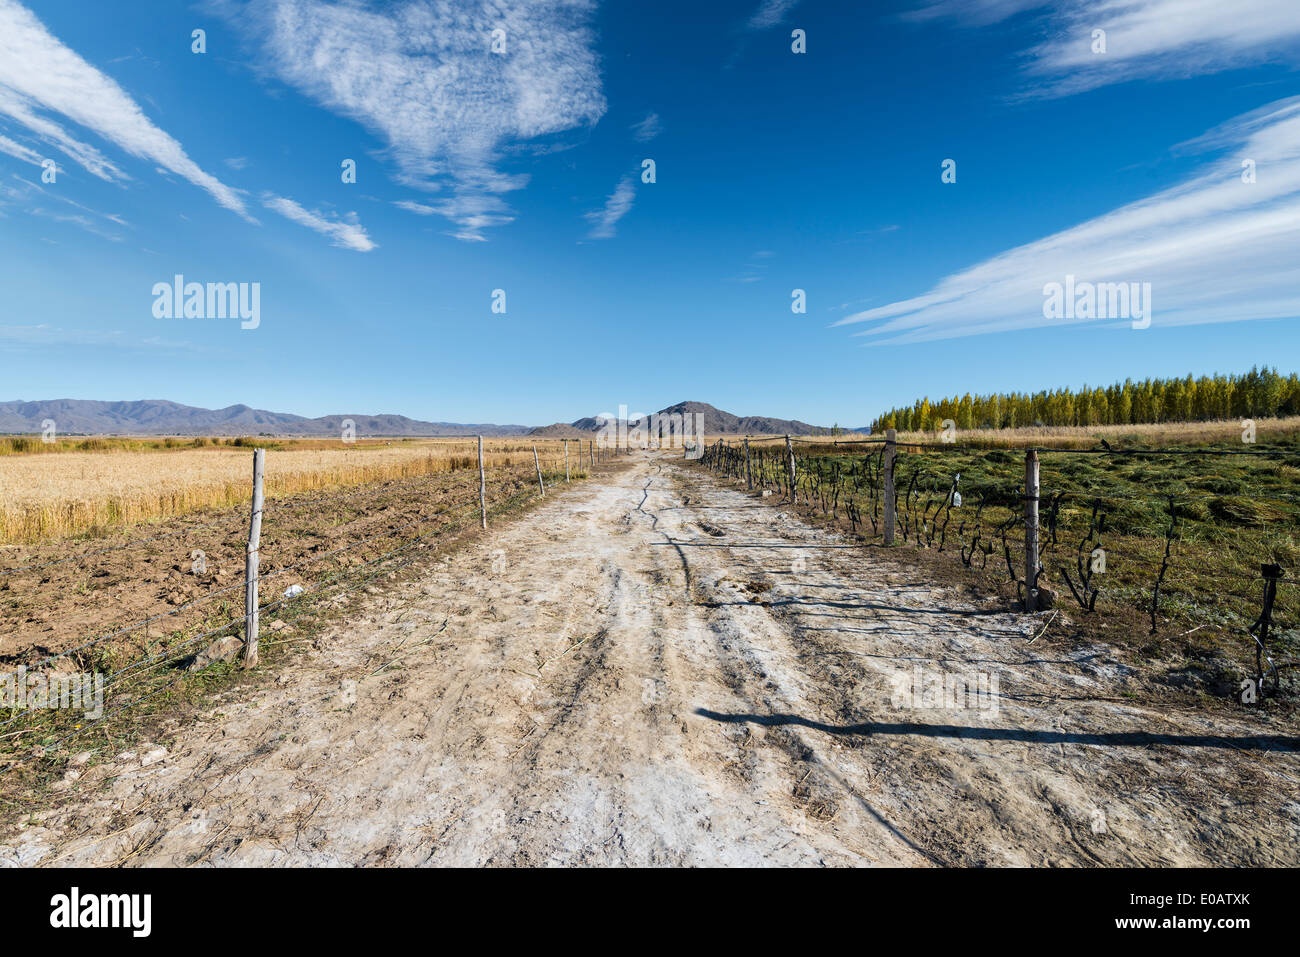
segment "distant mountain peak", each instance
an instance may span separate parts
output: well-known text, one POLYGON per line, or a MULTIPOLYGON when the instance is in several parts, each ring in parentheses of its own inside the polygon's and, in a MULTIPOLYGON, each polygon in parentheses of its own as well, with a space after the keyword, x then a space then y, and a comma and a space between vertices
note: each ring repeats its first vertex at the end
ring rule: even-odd
MULTIPOLYGON (((740 416, 721 410, 710 404, 697 401, 683 401, 646 415, 702 415, 704 423, 703 432, 709 435, 766 435, 781 434, 804 435, 830 431, 824 428, 799 421, 763 416, 740 416)), ((532 434, 564 437, 565 430, 575 430, 580 433, 593 433, 607 427, 608 419, 597 416, 588 416, 566 425, 560 423, 534 430, 532 434)), ((628 412, 634 422, 638 413, 628 412)))

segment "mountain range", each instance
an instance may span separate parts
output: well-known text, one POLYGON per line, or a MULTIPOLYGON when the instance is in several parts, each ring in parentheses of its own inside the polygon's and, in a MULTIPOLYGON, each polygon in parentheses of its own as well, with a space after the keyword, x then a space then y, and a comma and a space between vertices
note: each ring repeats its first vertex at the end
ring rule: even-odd
MULTIPOLYGON (((216 410, 188 406, 165 400, 105 401, 58 399, 54 400, 0 402, 0 433, 19 434, 42 432, 45 420, 53 420, 57 434, 82 435, 221 435, 327 436, 341 434, 343 420, 352 419, 358 436, 484 435, 497 437, 532 434, 558 437, 594 434, 604 427, 607 420, 595 416, 538 428, 524 425, 473 424, 421 421, 398 415, 338 414, 312 418, 236 405, 216 410)), ((737 416, 701 402, 682 402, 659 411, 660 415, 701 413, 706 434, 809 434, 825 430, 799 421, 760 416, 737 416)))
POLYGON ((352 419, 358 436, 484 435, 488 436, 521 435, 530 432, 530 426, 518 425, 469 424, 421 421, 398 415, 341 414, 312 418, 236 405, 216 410, 192 407, 165 400, 142 400, 113 402, 63 399, 56 400, 0 402, 0 433, 40 433, 44 420, 53 420, 57 434, 108 435, 246 435, 313 436, 340 435, 344 419, 352 419))

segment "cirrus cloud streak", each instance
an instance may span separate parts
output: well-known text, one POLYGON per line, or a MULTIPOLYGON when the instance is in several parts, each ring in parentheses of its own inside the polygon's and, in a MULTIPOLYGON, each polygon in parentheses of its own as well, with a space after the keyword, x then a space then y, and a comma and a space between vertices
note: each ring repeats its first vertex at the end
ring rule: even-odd
POLYGON ((1221 150, 1227 153, 1186 182, 1049 237, 1013 249, 946 278, 925 294, 856 313, 833 324, 874 324, 859 335, 873 337, 873 344, 915 342, 1097 320, 1047 320, 1042 312, 1044 286, 1072 275, 1080 282, 1149 282, 1152 286, 1154 326, 1300 317, 1300 100, 1296 97, 1276 102, 1238 118, 1186 145, 1197 150, 1221 150), (1258 181, 1243 183, 1243 161, 1253 160, 1258 181))
POLYGON ((329 238, 334 246, 361 252, 367 252, 377 248, 377 244, 372 241, 364 228, 359 222, 355 213, 351 213, 344 217, 328 217, 317 211, 309 211, 294 200, 272 194, 267 194, 263 196, 263 206, 292 221, 315 231, 329 238))
POLYGON ((56 113, 101 136, 137 158, 147 160, 207 191, 221 206, 250 219, 238 193, 199 167, 186 153, 179 142, 149 120, 136 102, 114 81, 56 38, 34 14, 13 0, 0 0, 0 112, 42 139, 60 148, 94 175, 110 181, 128 178, 96 149, 75 139, 60 125, 37 111, 56 113))

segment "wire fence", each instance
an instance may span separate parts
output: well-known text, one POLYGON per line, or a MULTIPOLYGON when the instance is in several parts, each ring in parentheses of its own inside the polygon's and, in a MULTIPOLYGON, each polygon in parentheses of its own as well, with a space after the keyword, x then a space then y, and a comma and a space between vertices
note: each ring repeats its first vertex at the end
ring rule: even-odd
MULTIPOLYGON (((772 489, 789 502, 807 504, 869 539, 955 553, 966 568, 1007 575, 1027 609, 1073 600, 1086 615, 1107 604, 1143 610, 1154 636, 1174 618, 1193 619, 1193 631, 1215 628, 1244 641, 1260 697, 1277 695, 1283 671, 1295 667, 1296 630, 1294 493, 1300 453, 1293 449, 974 449, 957 445, 895 442, 888 438, 798 443, 776 437, 763 440, 720 440, 704 449, 699 464, 754 489, 772 489), (1230 458, 1251 469, 1280 466, 1267 488, 1245 473, 1192 475, 1188 462, 1230 458), (1158 457, 1182 462, 1178 474, 1144 473, 1131 463, 1158 457), (1106 472, 1073 465, 1091 456, 1106 464, 1106 472), (1040 487, 1041 457, 1047 457, 1047 483, 1040 487)), ((430 499, 445 477, 436 475, 262 504, 246 524, 228 517, 51 560, 0 569, 0 579, 74 563, 87 567, 108 555, 178 539, 201 541, 204 534, 226 543, 260 523, 271 540, 305 516, 357 503, 358 510, 403 499, 414 509, 379 508, 378 528, 331 547, 314 546, 262 568, 249 562, 242 580, 216 584, 201 595, 70 643, 68 647, 35 657, 24 651, 4 663, 34 658, 0 674, 0 689, 12 691, 33 677, 43 680, 45 700, 16 702, 0 711, 0 775, 59 750, 64 743, 180 685, 211 641, 243 634, 243 651, 256 650, 258 618, 411 564, 428 540, 469 527, 544 494, 549 485, 587 476, 589 467, 619 451, 576 440, 543 463, 534 446, 532 464, 485 468, 480 458, 478 495, 450 502, 430 499), (114 706, 84 720, 71 705, 68 680, 86 674, 89 666, 114 706)), ((251 539, 245 555, 260 557, 269 547, 251 539)))
MULTIPOLYGON (((485 530, 490 516, 503 514, 544 495, 551 486, 589 477, 591 468, 615 453, 592 441, 562 440, 533 453, 529 465, 485 466, 480 439, 477 489, 448 503, 446 474, 276 502, 264 502, 261 494, 263 450, 253 452, 252 515, 241 527, 248 535, 244 578, 215 586, 196 597, 80 639, 60 650, 33 656, 41 641, 35 636, 5 642, 19 649, 3 660, 0 691, 0 775, 58 751, 65 742, 99 728, 111 718, 171 690, 191 674, 199 678, 213 664, 232 661, 242 650, 244 666, 256 666, 261 617, 394 571, 414 561, 429 541, 479 524, 485 530), (313 515, 318 518, 353 501, 362 511, 379 501, 377 528, 328 549, 289 534, 284 547, 298 546, 298 554, 286 555, 277 547, 277 564, 261 569, 262 528, 270 537, 313 515), (231 649, 215 646, 224 637, 243 636, 231 649), (205 649, 215 651, 210 661, 201 655, 205 649)), ((202 543, 204 531, 225 545, 242 531, 234 518, 228 518, 135 539, 57 559, 0 569, 0 578, 79 562, 91 567, 96 559, 181 538, 202 543)))
POLYGON ((885 437, 849 440, 720 439, 706 448, 698 463, 751 489, 764 489, 813 508, 870 540, 955 553, 966 568, 997 573, 1015 584, 1021 607, 1033 611, 1073 601, 1085 615, 1104 605, 1141 610, 1151 640, 1206 631, 1227 635, 1244 649, 1253 679, 1242 700, 1278 695, 1283 671, 1299 667, 1295 570, 1300 550, 1300 497, 1292 492, 1300 475, 1300 449, 1288 447, 1249 449, 1143 449, 1038 447, 1016 450, 944 443, 898 443, 889 432, 885 437))

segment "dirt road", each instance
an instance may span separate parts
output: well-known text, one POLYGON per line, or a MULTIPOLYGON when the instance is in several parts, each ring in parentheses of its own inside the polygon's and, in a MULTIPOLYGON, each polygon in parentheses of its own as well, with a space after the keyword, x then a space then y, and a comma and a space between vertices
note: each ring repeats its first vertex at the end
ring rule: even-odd
POLYGON ((0 841, 0 864, 695 864, 1295 864, 1300 861, 1299 740, 1248 716, 1210 719, 1122 695, 1126 673, 1104 648, 1056 649, 1030 641, 1042 620, 974 607, 888 558, 805 525, 774 500, 725 489, 674 459, 644 455, 622 474, 561 492, 526 516, 434 565, 420 581, 365 598, 353 619, 275 684, 224 704, 181 733, 171 751, 144 748, 99 766, 69 787, 56 807, 0 841), (970 678, 972 692, 957 700, 923 693, 953 677, 970 678))

